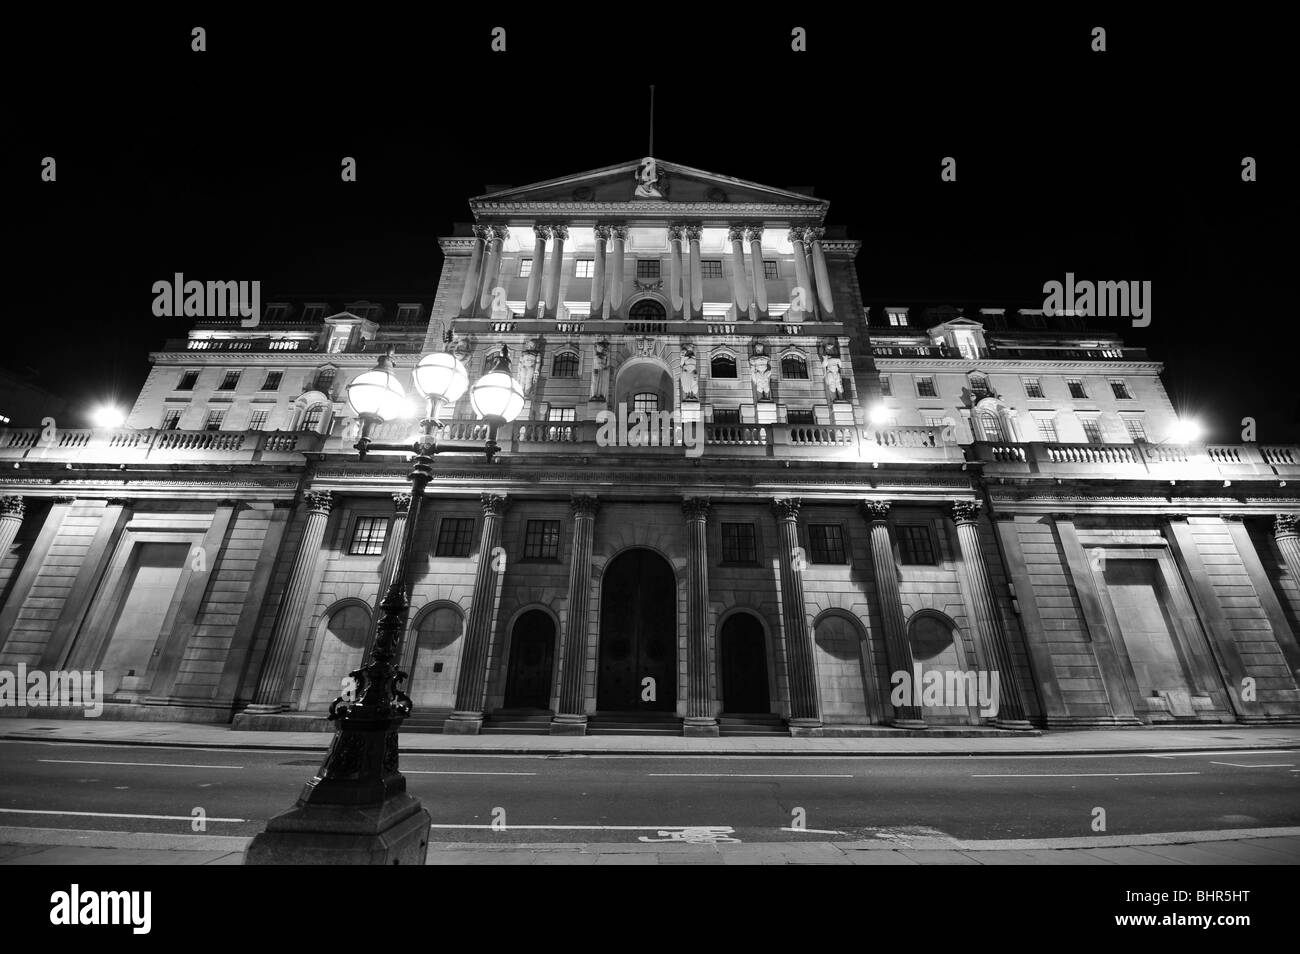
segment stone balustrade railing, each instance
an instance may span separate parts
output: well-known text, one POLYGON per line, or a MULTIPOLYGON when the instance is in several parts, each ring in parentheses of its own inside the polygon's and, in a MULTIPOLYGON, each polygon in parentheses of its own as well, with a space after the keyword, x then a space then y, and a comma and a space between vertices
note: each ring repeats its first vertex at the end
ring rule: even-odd
POLYGON ((264 461, 302 461, 304 453, 320 451, 325 440, 321 435, 309 432, 260 431, 202 431, 116 428, 0 428, 0 460, 32 463, 49 462, 111 465, 150 462, 181 463, 230 463, 264 461))
POLYGON ((1143 479, 1150 478, 1174 480, 1222 479, 1300 476, 1300 447, 1293 445, 1268 445, 1249 443, 1228 445, 1208 444, 1173 445, 1140 442, 1131 444, 1091 444, 978 442, 967 446, 968 460, 984 462, 990 473, 1039 473, 1143 479))

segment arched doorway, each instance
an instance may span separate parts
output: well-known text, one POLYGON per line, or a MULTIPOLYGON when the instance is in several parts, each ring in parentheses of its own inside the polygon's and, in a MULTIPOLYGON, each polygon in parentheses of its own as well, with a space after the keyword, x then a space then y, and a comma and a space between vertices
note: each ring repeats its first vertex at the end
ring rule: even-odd
POLYGON ((369 632, 370 614, 365 607, 353 603, 341 607, 332 613, 322 628, 315 672, 308 698, 308 707, 315 708, 326 706, 341 694, 343 679, 361 663, 369 632))
POLYGON ((741 612, 728 617, 719 631, 719 648, 723 713, 740 715, 769 714, 770 706, 765 638, 763 628, 758 619, 750 613, 741 612))
POLYGON ((830 723, 858 723, 872 721, 868 709, 864 683, 862 634, 858 625, 843 615, 829 613, 816 620, 814 631, 815 660, 823 721, 830 723))
POLYGON ((450 708, 454 706, 456 684, 463 626, 460 612, 448 606, 439 606, 421 616, 413 636, 415 644, 410 669, 410 679, 405 688, 417 712, 425 712, 431 709, 450 708))
MULTIPOLYGON (((962 661, 963 650, 955 624, 948 617, 933 610, 923 610, 913 615, 908 624, 909 641, 914 664, 921 666, 922 678, 931 671, 939 673, 944 687, 957 678, 955 674, 966 672, 962 661)), ((921 711, 927 723, 978 724, 977 708, 939 705, 928 702, 921 711)), ((924 687, 913 687, 913 692, 924 698, 924 687)))
POLYGON ((645 298, 633 304, 629 310, 629 321, 638 322, 665 322, 667 318, 663 305, 651 298, 645 298))
POLYGON ((549 709, 551 693, 555 639, 555 627, 549 615, 541 610, 530 610, 521 615, 515 623, 513 628, 503 708, 510 709, 549 709))
POLYGON ((647 549, 630 549, 617 556, 604 570, 602 585, 599 646, 597 706, 600 711, 621 712, 675 711, 676 698, 677 614, 676 583, 672 568, 661 556, 647 549))

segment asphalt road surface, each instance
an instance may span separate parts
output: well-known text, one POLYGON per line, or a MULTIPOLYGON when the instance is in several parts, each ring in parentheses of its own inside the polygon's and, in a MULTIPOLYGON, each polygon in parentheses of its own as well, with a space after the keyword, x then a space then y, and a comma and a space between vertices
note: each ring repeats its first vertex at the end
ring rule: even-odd
MULTIPOLYGON (((1105 835, 1300 826, 1300 751, 1062 756, 768 756, 402 754, 408 786, 433 816, 433 841, 570 842, 661 840, 663 829, 730 828, 728 836, 747 842, 858 839, 900 829, 968 839, 1047 838, 1096 835, 1097 808, 1105 810, 1105 835)), ((254 835, 270 816, 289 807, 322 758, 302 751, 211 749, 0 741, 0 826, 175 833, 193 833, 195 809, 202 809, 209 835, 254 835)))

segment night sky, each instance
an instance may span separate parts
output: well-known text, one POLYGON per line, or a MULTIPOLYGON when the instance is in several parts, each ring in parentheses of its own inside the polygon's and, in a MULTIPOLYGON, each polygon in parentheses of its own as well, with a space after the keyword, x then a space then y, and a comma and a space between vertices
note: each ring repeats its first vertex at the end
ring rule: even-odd
POLYGON ((431 302, 442 260, 436 244, 488 183, 519 185, 638 158, 647 150, 647 85, 656 84, 655 154, 658 158, 776 186, 811 186, 832 204, 828 221, 864 243, 858 262, 864 297, 873 304, 1041 305, 1043 283, 1073 271, 1079 278, 1152 281, 1153 322, 1143 331, 1111 318, 1129 345, 1149 347, 1178 411, 1202 417, 1210 440, 1237 442, 1243 417, 1255 417, 1261 443, 1300 438, 1294 354, 1295 153, 1282 149, 1295 118, 1284 28, 1253 9, 1248 22, 1142 23, 1127 15, 948 15, 926 6, 912 19, 775 18, 767 11, 742 31, 667 5, 562 6, 552 23, 507 15, 365 19, 353 12, 313 24, 225 14, 58 14, 11 21, 6 66, 13 109, 5 155, 9 339, 0 366, 39 372, 39 382, 85 409, 107 399, 129 406, 149 370, 147 353, 187 330, 186 319, 153 317, 151 285, 178 271, 199 279, 261 279, 264 298, 309 292, 347 298, 413 295, 431 302), (790 28, 808 28, 808 53, 790 52, 790 28), (208 52, 190 52, 190 28, 207 27, 208 52), (1090 52, 1090 29, 1107 26, 1107 53, 1090 52), (358 182, 340 182, 341 157, 357 157, 358 182), (56 157, 58 182, 40 182, 41 156, 56 157), (491 28, 507 28, 507 53, 489 51, 491 28), (1241 182, 1241 159, 1257 158, 1259 182, 1241 182), (957 182, 940 182, 942 157, 957 158, 957 182))

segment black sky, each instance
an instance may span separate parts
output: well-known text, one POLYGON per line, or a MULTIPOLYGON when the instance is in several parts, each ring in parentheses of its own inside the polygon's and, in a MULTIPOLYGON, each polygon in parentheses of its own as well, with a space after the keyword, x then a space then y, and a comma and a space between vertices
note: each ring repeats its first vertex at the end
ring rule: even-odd
POLYGON ((656 156, 776 186, 810 185, 832 202, 829 220, 863 242, 858 269, 868 302, 1027 306, 1041 303, 1043 282, 1065 276, 1153 281, 1153 324, 1123 334, 1166 364, 1165 382, 1178 410, 1202 416, 1213 440, 1238 441, 1241 417, 1255 417, 1263 443, 1300 437, 1291 326, 1295 157, 1283 148, 1294 119, 1282 25, 1254 12, 1248 22, 1142 20, 1104 11, 1081 15, 946 14, 928 7, 907 18, 821 16, 778 22, 768 12, 742 30, 673 7, 565 6, 559 23, 501 13, 484 20, 439 11, 425 18, 207 13, 55 15, 12 21, 7 85, 18 112, 4 160, 10 241, 9 334, 0 365, 38 370, 42 384, 85 407, 102 400, 131 401, 148 371, 147 353, 186 331, 184 319, 153 318, 151 285, 177 271, 201 278, 260 279, 264 295, 311 291, 356 298, 402 292, 432 300, 441 260, 435 239, 469 216, 466 201, 490 183, 523 184, 637 158, 645 153, 647 86, 657 88, 656 156), (41 156, 57 157, 58 182, 39 182, 41 156), (793 25, 809 29, 808 53, 789 51, 793 25), (208 52, 190 52, 190 27, 208 28, 208 52), (1094 25, 1108 27, 1106 54, 1088 50, 1094 25), (340 182, 342 156, 357 157, 358 182, 340 182), (939 181, 943 156, 957 157, 957 183, 939 181), (1240 162, 1256 157, 1260 182, 1241 183, 1240 162), (490 52, 490 30, 507 28, 507 53, 490 52))

